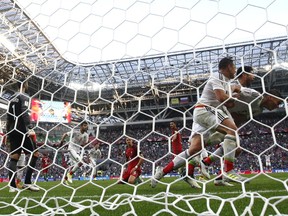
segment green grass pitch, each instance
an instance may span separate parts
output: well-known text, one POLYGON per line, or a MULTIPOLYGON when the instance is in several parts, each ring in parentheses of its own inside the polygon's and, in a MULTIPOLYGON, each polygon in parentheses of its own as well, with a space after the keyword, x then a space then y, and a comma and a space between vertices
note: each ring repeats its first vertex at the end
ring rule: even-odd
POLYGON ((116 184, 116 180, 96 181, 74 181, 71 187, 64 186, 59 182, 39 182, 38 185, 45 190, 38 192, 27 191, 25 190, 18 193, 9 193, 7 183, 0 183, 0 215, 10 215, 14 213, 23 215, 34 214, 50 215, 56 212, 54 215, 140 215, 167 215, 197 215, 201 212, 208 211, 209 205, 211 210, 220 215, 288 215, 288 173, 280 173, 267 175, 261 174, 256 176, 252 176, 251 182, 244 185, 237 184, 233 187, 215 187, 212 181, 206 184, 202 185, 202 189, 193 189, 185 182, 176 178, 164 178, 154 189, 150 188, 150 179, 144 179, 145 181, 136 187, 129 185, 122 185, 116 184), (244 189, 247 193, 242 193, 244 189))

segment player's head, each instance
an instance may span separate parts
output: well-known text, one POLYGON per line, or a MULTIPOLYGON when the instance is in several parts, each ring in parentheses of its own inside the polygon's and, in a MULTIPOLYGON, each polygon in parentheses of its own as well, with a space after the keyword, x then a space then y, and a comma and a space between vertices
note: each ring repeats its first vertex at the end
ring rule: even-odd
POLYGON ((272 110, 279 108, 279 106, 283 101, 280 99, 283 98, 283 97, 279 91, 275 89, 271 89, 266 93, 264 93, 264 97, 261 104, 262 104, 263 107, 271 111, 272 110))
POLYGON ((221 59, 218 65, 219 71, 226 77, 230 79, 233 79, 235 77, 236 69, 235 65, 232 59, 228 57, 225 57, 221 59))
POLYGON ((53 108, 50 108, 49 111, 50 115, 54 116, 55 114, 55 112, 53 108))
POLYGON ((170 124, 170 128, 172 129, 176 129, 177 127, 176 123, 174 122, 176 121, 171 121, 170 124))
POLYGON ((97 143, 94 144, 94 148, 97 149, 99 149, 100 145, 101 144, 97 142, 97 143))
POLYGON ((250 66, 246 66, 242 67, 242 66, 238 68, 236 74, 238 78, 238 79, 242 86, 247 87, 249 87, 254 79, 253 68, 250 66))
POLYGON ((132 146, 133 144, 133 140, 131 138, 127 137, 126 139, 126 143, 128 146, 132 146))
POLYGON ((81 132, 86 132, 88 129, 88 123, 85 121, 84 121, 80 124, 80 128, 81 132))

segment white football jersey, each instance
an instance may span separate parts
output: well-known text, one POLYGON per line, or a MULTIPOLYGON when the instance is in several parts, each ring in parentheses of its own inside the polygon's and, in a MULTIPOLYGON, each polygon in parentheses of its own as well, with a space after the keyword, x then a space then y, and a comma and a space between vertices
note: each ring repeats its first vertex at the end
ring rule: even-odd
POLYGON ((260 105, 263 98, 259 92, 253 89, 244 87, 241 87, 241 92, 239 95, 238 101, 235 100, 235 106, 231 108, 228 109, 230 113, 234 113, 242 115, 244 115, 247 117, 251 116, 250 115, 250 109, 248 104, 250 104, 251 108, 251 111, 253 115, 257 115, 261 113, 262 113, 263 109, 260 105))
POLYGON ((217 99, 215 94, 213 90, 220 89, 224 90, 228 95, 230 90, 229 87, 230 85, 228 77, 227 79, 223 74, 216 72, 218 73, 213 73, 208 80, 203 90, 201 97, 200 97, 198 102, 201 104, 203 104, 211 106, 216 107, 221 104, 217 99))
POLYGON ((268 155, 264 155, 265 157, 266 163, 271 161, 270 160, 271 155, 270 154, 268 155))
POLYGON ((90 157, 95 160, 97 160, 101 158, 102 154, 100 150, 101 149, 98 149, 92 148, 90 152, 90 157))
POLYGON ((86 132, 83 133, 83 134, 79 131, 74 131, 72 132, 72 131, 67 133, 68 136, 72 138, 71 139, 69 143, 68 149, 72 149, 76 151, 77 152, 79 152, 81 150, 80 146, 82 146, 88 143, 89 139, 88 133, 86 132))

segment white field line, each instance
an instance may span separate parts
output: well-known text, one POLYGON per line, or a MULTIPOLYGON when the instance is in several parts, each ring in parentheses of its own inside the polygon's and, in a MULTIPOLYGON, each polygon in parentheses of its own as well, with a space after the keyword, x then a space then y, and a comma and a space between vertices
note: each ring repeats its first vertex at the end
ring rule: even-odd
MULTIPOLYGON (((206 195, 216 195, 235 194, 240 194, 244 191, 228 191, 224 192, 218 192, 206 193, 206 195)), ((261 190, 257 191, 246 191, 246 194, 253 193, 267 193, 284 192, 288 192, 285 190, 261 190)), ((73 198, 86 198, 84 199, 91 198, 98 198, 102 196, 96 195, 94 196, 73 196, 73 198)), ((134 197, 151 197, 155 196, 155 194, 138 194, 134 197)), ((177 196, 188 196, 190 197, 194 195, 197 196, 202 195, 199 193, 195 194, 177 194, 177 196)), ((43 198, 43 196, 30 196, 26 198, 37 199, 43 198)), ((69 199, 72 197, 70 196, 59 196, 59 198, 69 199)), ((1 196, 0 201, 2 200, 11 199, 11 197, 2 197, 1 196)), ((58 198, 55 196, 45 196, 45 199, 54 198, 58 198)), ((107 198, 117 195, 115 194, 113 195, 106 195, 103 197, 109 197, 107 198)), ((20 195, 19 198, 24 198, 24 197, 20 195)), ((124 194, 127 195, 127 193, 124 194)), ((205 195, 204 193, 203 195, 205 195)), ((132 197, 132 194, 131 195, 132 197)))

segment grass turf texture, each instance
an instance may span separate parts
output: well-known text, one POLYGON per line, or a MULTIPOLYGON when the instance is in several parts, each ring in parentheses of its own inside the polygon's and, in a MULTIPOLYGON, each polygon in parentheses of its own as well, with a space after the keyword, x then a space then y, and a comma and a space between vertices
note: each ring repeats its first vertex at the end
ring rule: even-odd
POLYGON ((288 174, 282 173, 280 174, 275 174, 251 176, 252 178, 251 182, 244 185, 235 183, 233 187, 219 187, 214 186, 213 181, 209 182, 200 189, 191 188, 187 183, 176 178, 165 178, 153 190, 150 186, 150 179, 135 187, 130 185, 122 185, 116 184, 116 180, 102 181, 74 181, 71 187, 64 186, 59 182, 39 182, 38 185, 45 190, 38 192, 34 192, 25 190, 18 193, 9 193, 7 183, 0 183, 0 215, 10 215, 17 212, 17 214, 44 214, 49 215, 56 212, 56 215, 74 214, 81 215, 124 215, 132 215, 133 211, 137 215, 152 215, 158 212, 160 216, 173 215, 172 212, 176 215, 196 215, 202 212, 208 211, 209 206, 216 214, 218 210, 219 215, 256 215, 267 215, 288 214, 288 192, 287 190, 288 174))

